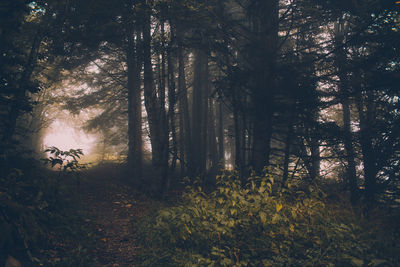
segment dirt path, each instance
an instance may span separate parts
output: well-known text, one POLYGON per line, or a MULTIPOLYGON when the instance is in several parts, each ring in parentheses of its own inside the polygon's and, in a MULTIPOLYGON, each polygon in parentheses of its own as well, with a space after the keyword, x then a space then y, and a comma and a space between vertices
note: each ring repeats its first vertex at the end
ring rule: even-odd
POLYGON ((90 174, 86 180, 82 185, 82 202, 87 215, 86 222, 91 224, 94 229, 95 234, 99 242, 96 242, 96 247, 93 252, 97 265, 103 267, 129 267, 134 266, 134 260, 137 248, 135 246, 134 229, 133 218, 142 212, 139 211, 143 208, 135 198, 132 188, 123 183, 120 179, 111 173, 104 173, 100 174, 90 174))

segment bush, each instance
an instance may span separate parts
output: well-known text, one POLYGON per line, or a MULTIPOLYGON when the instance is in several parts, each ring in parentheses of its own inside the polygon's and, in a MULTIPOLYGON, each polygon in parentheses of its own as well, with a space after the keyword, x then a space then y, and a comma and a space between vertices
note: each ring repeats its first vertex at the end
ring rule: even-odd
POLYGON ((144 266, 367 266, 396 266, 388 260, 379 258, 380 252, 375 249, 372 237, 364 232, 350 208, 344 209, 326 201, 324 192, 316 185, 288 185, 289 189, 274 185, 274 179, 267 175, 263 177, 251 177, 243 187, 236 174, 225 174, 217 178, 218 189, 207 195, 201 187, 189 186, 183 196, 181 204, 173 207, 162 208, 152 216, 146 216, 139 224, 139 240, 142 246, 139 255, 140 264, 144 266))
POLYGON ((54 147, 49 150, 51 157, 43 161, 55 167, 59 167, 57 171, 52 171, 44 167, 42 163, 29 154, 25 155, 17 152, 0 154, 0 265, 3 264, 8 255, 12 256, 23 262, 27 266, 88 266, 92 259, 88 257, 88 253, 80 244, 80 239, 86 234, 80 225, 74 225, 79 218, 71 198, 76 191, 76 187, 66 186, 66 183, 60 184, 62 177, 66 181, 77 176, 81 166, 76 159, 83 153, 79 150, 62 151, 54 147), (61 243, 65 247, 74 242, 73 250, 64 252, 54 245, 61 243), (48 253, 56 250, 62 251, 55 256, 48 253))

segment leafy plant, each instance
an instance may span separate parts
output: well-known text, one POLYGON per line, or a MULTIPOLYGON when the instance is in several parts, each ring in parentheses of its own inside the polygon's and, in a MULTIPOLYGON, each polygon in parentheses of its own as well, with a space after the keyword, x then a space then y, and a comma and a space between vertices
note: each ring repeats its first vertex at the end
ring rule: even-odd
POLYGON ((60 171, 74 171, 82 169, 85 165, 80 164, 78 160, 82 156, 84 155, 82 151, 82 149, 71 149, 68 151, 63 151, 58 148, 54 146, 51 147, 46 149, 44 152, 49 154, 51 155, 47 158, 42 159, 45 164, 50 164, 52 168, 58 166, 56 165, 60 165, 58 167, 60 171))
POLYGON ((16 153, 14 154, 9 153, 0 158, 0 262, 4 262, 8 254, 26 263, 26 266, 35 266, 45 261, 47 266, 89 266, 90 259, 87 252, 83 249, 72 250, 58 262, 52 263, 53 256, 49 255, 42 259, 43 254, 49 246, 53 249, 57 238, 62 238, 64 243, 71 242, 82 238, 84 230, 74 225, 78 219, 75 210, 69 210, 72 203, 68 203, 66 198, 56 198, 54 194, 56 180, 58 183, 62 177, 66 178, 71 176, 78 177, 78 170, 86 166, 79 164, 78 159, 83 154, 81 150, 62 151, 53 147, 50 151, 51 157, 43 161, 58 169, 57 174, 42 167, 40 163, 35 158, 16 153), (87 262, 81 265, 76 262, 87 262), (56 238, 57 234, 61 236, 56 238), (59 231, 62 227, 63 231, 59 231))
POLYGON ((41 159, 44 163, 49 165, 53 168, 58 169, 58 174, 52 186, 53 188, 54 197, 57 198, 62 177, 71 177, 71 172, 75 176, 76 182, 78 186, 80 182, 79 170, 85 169, 87 166, 84 164, 79 163, 79 160, 83 154, 82 149, 71 149, 67 151, 63 151, 56 147, 53 146, 47 149, 43 152, 51 154, 48 158, 41 159))
POLYGON ((218 188, 213 192, 207 195, 201 187, 192 186, 188 187, 180 204, 173 207, 161 208, 156 214, 139 222, 139 239, 143 247, 139 254, 140 264, 147 266, 346 266, 380 265, 395 266, 389 259, 384 259, 372 248, 372 236, 365 236, 363 228, 357 222, 357 218, 349 209, 345 210, 328 202, 323 191, 316 185, 290 184, 284 189, 274 183, 274 179, 268 175, 249 178, 247 184, 243 186, 236 173, 227 173, 217 178, 218 188))

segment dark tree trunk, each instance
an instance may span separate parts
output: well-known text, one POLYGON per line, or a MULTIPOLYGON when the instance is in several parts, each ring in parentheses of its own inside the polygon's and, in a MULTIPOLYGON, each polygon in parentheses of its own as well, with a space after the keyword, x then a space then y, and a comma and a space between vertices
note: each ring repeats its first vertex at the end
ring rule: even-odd
POLYGON ((144 87, 145 105, 148 117, 148 121, 150 130, 150 138, 152 149, 152 161, 157 171, 160 178, 161 178, 159 190, 159 197, 162 198, 165 192, 168 181, 168 148, 169 144, 168 135, 168 128, 166 124, 166 117, 165 106, 161 105, 161 103, 165 103, 165 99, 161 101, 157 96, 153 78, 153 73, 151 59, 151 45, 150 22, 150 18, 147 14, 143 28, 143 45, 144 67, 144 87))
POLYGON ((348 79, 347 75, 347 70, 345 70, 346 56, 346 52, 343 46, 345 39, 346 30, 343 22, 339 22, 335 24, 335 35, 334 39, 336 51, 335 52, 335 61, 336 67, 338 71, 339 81, 339 91, 341 99, 343 122, 343 138, 344 146, 346 151, 347 171, 347 181, 349 186, 351 197, 351 201, 353 204, 356 203, 359 197, 356 172, 355 155, 353 141, 353 134, 351 130, 351 109, 350 93, 348 79))
MULTIPOLYGON (((311 167, 310 176, 311 180, 313 180, 320 176, 320 171, 320 141, 318 137, 317 130, 314 126, 311 127, 310 138, 310 142, 311 162, 311 167)), ((312 111, 312 124, 317 126, 318 122, 318 110, 316 109, 312 111)))
POLYGON ((192 135, 190 118, 189 113, 189 108, 187 92, 185 70, 185 66, 184 53, 182 45, 182 30, 178 28, 177 34, 178 48, 178 97, 179 103, 180 137, 180 156, 182 172, 182 176, 189 174, 187 170, 192 170, 194 165, 193 161, 192 140, 192 135))
POLYGON ((170 124, 171 133, 172 141, 172 156, 171 171, 174 172, 175 170, 176 164, 178 157, 178 147, 176 129, 176 116, 175 112, 176 100, 175 71, 175 67, 172 48, 175 40, 174 35, 175 33, 173 28, 171 25, 171 40, 168 47, 167 57, 168 71, 168 111, 168 116, 170 124))
POLYGON ((275 84, 274 72, 276 61, 276 57, 278 38, 278 5, 279 1, 275 0, 271 1, 257 0, 252 5, 249 14, 252 19, 252 29, 255 40, 253 51, 250 51, 250 58, 255 69, 254 74, 254 86, 251 93, 251 102, 253 109, 252 115, 253 133, 253 141, 252 166, 256 172, 261 172, 265 166, 269 166, 269 160, 271 148, 270 144, 272 133, 272 123, 274 98, 275 84))
POLYGON ((347 178, 349 185, 351 196, 351 202, 354 204, 358 201, 358 189, 356 173, 355 154, 353 144, 353 135, 351 131, 351 121, 350 116, 351 116, 349 99, 342 99, 343 120, 344 126, 343 130, 344 132, 344 144, 346 152, 347 170, 347 178))
POLYGON ((294 120, 296 109, 294 104, 293 103, 292 108, 290 113, 290 117, 287 128, 287 134, 285 143, 284 156, 283 171, 283 175, 282 184, 285 185, 287 181, 288 177, 289 170, 290 154, 291 147, 293 138, 293 128, 294 120))
POLYGON ((194 69, 193 93, 192 100, 192 140, 193 158, 194 164, 191 175, 193 177, 199 175, 205 171, 206 167, 206 153, 207 147, 205 137, 207 136, 206 129, 206 120, 205 111, 207 108, 207 96, 206 94, 208 85, 207 68, 208 63, 207 56, 202 50, 195 50, 194 69))
POLYGON ((234 100, 235 104, 233 106, 234 131, 235 145, 235 167, 237 168, 239 175, 240 179, 244 179, 245 165, 245 130, 244 126, 243 115, 240 111, 239 106, 243 103, 238 102, 242 102, 234 96, 234 100))
POLYGON ((370 123, 374 121, 373 102, 373 93, 370 91, 366 97, 366 101, 364 101, 361 91, 357 96, 356 101, 357 108, 359 116, 360 126, 360 142, 363 159, 364 169, 364 173, 365 199, 368 209, 374 204, 375 200, 375 196, 377 189, 377 182, 376 177, 377 173, 376 162, 376 155, 374 152, 372 141, 372 137, 370 133, 372 126, 370 123))
POLYGON ((223 103, 224 102, 220 101, 218 103, 218 124, 217 128, 218 142, 218 157, 219 163, 223 169, 225 166, 225 160, 224 141, 224 124, 223 120, 224 116, 223 111, 223 103))
MULTIPOLYGON (((218 150, 215 131, 216 129, 216 125, 214 108, 215 108, 214 100, 210 97, 208 102, 209 106, 209 110, 208 129, 208 142, 209 150, 208 148, 209 153, 210 167, 210 176, 215 176, 218 169, 218 150)), ((214 183, 214 180, 211 182, 214 183)))
POLYGON ((128 169, 130 178, 134 179, 136 185, 142 178, 142 158, 143 160, 142 150, 143 146, 142 141, 142 117, 140 83, 140 76, 138 64, 136 57, 136 49, 134 41, 134 32, 131 25, 128 30, 127 66, 128 76, 128 148, 128 169))

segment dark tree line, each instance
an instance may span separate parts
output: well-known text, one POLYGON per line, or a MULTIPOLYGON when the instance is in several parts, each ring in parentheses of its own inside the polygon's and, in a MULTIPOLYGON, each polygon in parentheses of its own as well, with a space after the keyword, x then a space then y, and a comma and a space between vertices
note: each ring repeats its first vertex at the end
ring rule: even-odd
POLYGON ((63 79, 83 88, 65 102, 64 107, 75 113, 91 108, 101 111, 87 122, 86 129, 102 134, 102 155, 116 151, 125 156, 132 181, 139 186, 147 184, 143 164, 149 155, 157 175, 156 185, 160 196, 165 194, 177 176, 202 177, 205 183, 211 183, 219 169, 233 166, 244 180, 252 170, 260 175, 267 170, 281 177, 283 186, 290 180, 302 177, 311 181, 327 176, 326 170, 333 169, 335 178, 344 181, 354 204, 361 199, 370 205, 385 196, 399 194, 399 24, 398 5, 393 1, 364 0, 354 1, 277 1, 245 0, 202 1, 196 0, 162 1, 129 0, 107 1, 60 1, 7 1, 0 5, 2 24, 0 33, 1 65, 2 144, 5 148, 21 135, 17 130, 29 116, 33 118, 30 102, 38 91, 54 86, 63 79))

